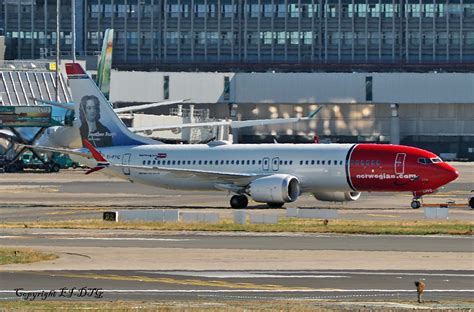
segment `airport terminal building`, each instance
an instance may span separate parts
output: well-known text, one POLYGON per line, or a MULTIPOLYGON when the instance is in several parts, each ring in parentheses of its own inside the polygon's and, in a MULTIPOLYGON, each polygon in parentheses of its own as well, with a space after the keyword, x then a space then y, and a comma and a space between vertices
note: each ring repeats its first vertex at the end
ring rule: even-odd
MULTIPOLYGON (((115 30, 111 99, 115 103, 142 103, 189 98, 191 103, 210 108, 214 116, 247 119, 304 116, 323 103, 325 107, 314 121, 288 126, 259 127, 239 130, 241 141, 271 140, 274 136, 283 141, 309 140, 315 135, 339 142, 398 142, 418 146, 464 159, 474 159, 474 2, 462 0, 158 0, 76 0, 77 55, 84 57, 98 55, 104 30, 111 27, 115 30)), ((0 30, 5 36, 7 59, 34 59, 52 57, 55 46, 56 0, 0 0, 0 30)), ((72 49, 71 0, 61 0, 61 54, 67 57, 72 49)), ((3 74, 3 85, 15 84, 15 76, 3 74)), ((11 92, 3 88, 0 80, 0 92, 11 92)))

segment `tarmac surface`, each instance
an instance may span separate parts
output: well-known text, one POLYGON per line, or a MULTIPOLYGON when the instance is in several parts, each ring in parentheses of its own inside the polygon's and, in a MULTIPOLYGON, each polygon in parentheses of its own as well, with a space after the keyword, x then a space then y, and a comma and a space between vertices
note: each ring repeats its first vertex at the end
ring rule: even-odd
MULTIPOLYGON (((211 233, 116 230, 72 230, 62 229, 0 228, 0 245, 4 247, 21 248, 26 247, 59 255, 59 259, 37 263, 0 266, 0 300, 15 300, 36 294, 40 296, 43 291, 56 295, 47 299, 94 300, 202 300, 212 302, 220 300, 294 300, 379 301, 414 302, 416 295, 414 281, 419 280, 426 282, 425 300, 458 302, 469 308, 474 308, 474 240, 472 236, 386 236, 280 233, 211 233), (89 291, 90 295, 85 295, 81 289, 89 291), (65 296, 75 287, 69 298, 65 296)), ((232 209, 228 208, 228 198, 225 192, 185 192, 148 187, 97 174, 85 176, 83 171, 68 171, 57 174, 26 173, 24 174, 0 174, 0 219, 4 221, 61 220, 101 218, 103 210, 134 209, 177 208, 181 210, 195 210, 218 211, 223 218, 232 216, 232 209)), ((364 193, 359 201, 341 204, 319 202, 310 196, 304 196, 285 207, 317 207, 338 209, 340 219, 361 220, 424 220, 423 209, 412 210, 409 206, 412 197, 408 194, 364 193)), ((461 177, 439 192, 424 199, 425 204, 436 206, 450 202, 450 220, 474 220, 474 212, 465 205, 474 185, 474 165, 460 163, 455 165, 461 172, 461 177)), ((265 209, 263 205, 251 203, 253 210, 265 209)), ((284 209, 271 210, 284 215, 284 209)))

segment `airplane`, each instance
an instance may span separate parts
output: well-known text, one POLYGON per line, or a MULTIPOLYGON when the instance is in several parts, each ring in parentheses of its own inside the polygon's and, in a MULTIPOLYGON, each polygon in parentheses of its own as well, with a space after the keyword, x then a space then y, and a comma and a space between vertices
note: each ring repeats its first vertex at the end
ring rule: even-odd
POLYGON ((81 130, 83 148, 74 150, 32 146, 39 149, 68 153, 73 159, 91 167, 90 173, 101 170, 106 174, 123 178, 133 182, 164 188, 187 190, 221 190, 234 194, 229 201, 232 208, 246 208, 250 197, 254 202, 265 203, 270 207, 281 207, 286 203, 295 201, 302 193, 311 193, 318 200, 335 202, 354 201, 360 198, 362 192, 409 192, 414 195, 410 206, 415 209, 421 207, 420 199, 425 195, 430 194, 458 177, 458 171, 431 152, 410 146, 377 144, 232 144, 222 141, 215 141, 208 144, 180 145, 169 145, 158 142, 150 143, 147 139, 132 132, 126 127, 112 109, 104 96, 79 64, 69 63, 66 68, 73 99, 76 104, 76 116, 83 116, 73 125, 81 130), (101 111, 93 113, 87 111, 94 105, 101 111), (83 131, 85 126, 96 131, 83 131))

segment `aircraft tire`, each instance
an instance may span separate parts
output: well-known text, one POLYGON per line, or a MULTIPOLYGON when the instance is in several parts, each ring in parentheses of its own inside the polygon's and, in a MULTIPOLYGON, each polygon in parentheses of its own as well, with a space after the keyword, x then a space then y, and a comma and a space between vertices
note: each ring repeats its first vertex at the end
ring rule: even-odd
POLYGON ((416 209, 420 208, 421 206, 421 205, 420 201, 416 200, 413 200, 411 203, 411 208, 416 209))
POLYGON ((248 205, 248 200, 247 196, 243 195, 235 195, 231 197, 230 204, 232 208, 238 209, 242 209, 247 207, 248 205))

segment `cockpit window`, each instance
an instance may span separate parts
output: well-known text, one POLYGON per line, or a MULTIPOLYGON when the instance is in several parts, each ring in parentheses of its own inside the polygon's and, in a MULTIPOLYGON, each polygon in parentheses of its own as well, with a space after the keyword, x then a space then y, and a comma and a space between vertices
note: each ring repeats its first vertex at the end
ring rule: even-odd
POLYGON ((434 158, 432 158, 430 159, 432 163, 439 163, 443 161, 438 157, 434 158))
POLYGON ((422 164, 427 164, 431 163, 431 160, 427 158, 420 158, 419 157, 418 162, 422 164))
POLYGON ((436 158, 419 158, 418 161, 419 163, 424 164, 439 163, 443 161, 438 157, 434 157, 436 158))

